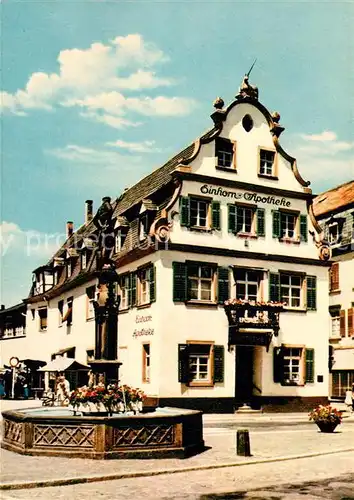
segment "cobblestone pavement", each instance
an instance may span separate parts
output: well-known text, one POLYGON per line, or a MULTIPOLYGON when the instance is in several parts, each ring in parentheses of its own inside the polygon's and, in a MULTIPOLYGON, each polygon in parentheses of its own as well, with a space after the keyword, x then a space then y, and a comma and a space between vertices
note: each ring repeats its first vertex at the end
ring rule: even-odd
POLYGON ((336 454, 276 463, 267 463, 221 469, 139 478, 125 479, 95 483, 42 488, 27 490, 2 491, 1 500, 21 499, 26 500, 86 500, 90 498, 102 500, 141 498, 145 500, 165 500, 169 499, 188 500, 248 499, 257 500, 318 500, 322 499, 343 500, 354 500, 354 476, 353 472, 354 452, 336 454))
POLYGON ((1 454, 2 469, 1 483, 13 482, 38 481, 52 479, 105 475, 121 473, 140 472, 159 469, 179 469, 189 467, 201 467, 215 464, 251 462, 256 460, 274 458, 283 456, 333 452, 343 450, 354 449, 354 424, 342 424, 339 431, 332 434, 319 433, 315 424, 309 423, 303 426, 287 428, 283 427, 277 428, 273 426, 266 430, 250 430, 250 440, 252 457, 241 457, 236 455, 236 431, 232 429, 205 429, 204 436, 205 442, 208 448, 205 452, 183 460, 174 458, 141 460, 134 459, 99 461, 87 459, 51 457, 35 457, 17 454, 2 449, 1 454))

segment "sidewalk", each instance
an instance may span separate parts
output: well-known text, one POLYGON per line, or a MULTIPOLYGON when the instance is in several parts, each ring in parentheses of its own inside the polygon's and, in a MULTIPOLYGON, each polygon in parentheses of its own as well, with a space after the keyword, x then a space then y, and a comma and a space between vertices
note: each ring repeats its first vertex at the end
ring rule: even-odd
MULTIPOLYGON (((303 424, 300 428, 278 426, 276 421, 280 415, 267 415, 266 418, 271 418, 269 429, 250 429, 251 457, 238 457, 235 452, 236 431, 238 424, 231 429, 215 425, 204 429, 204 437, 207 448, 205 452, 185 460, 175 459, 117 460, 99 461, 86 459, 50 457, 36 457, 20 455, 2 449, 2 480, 1 489, 20 488, 98 481, 128 477, 138 477, 227 467, 244 466, 250 464, 288 460, 294 460, 298 458, 350 451, 354 451, 354 426, 351 421, 345 419, 334 434, 324 434, 319 432, 315 424, 309 423, 305 414, 288 414, 285 419, 289 422, 295 418, 303 424)), ((236 423, 238 415, 205 415, 205 420, 210 425, 215 417, 219 423, 221 416, 225 423, 227 418, 236 423)), ((263 418, 262 414, 251 418, 263 418)))

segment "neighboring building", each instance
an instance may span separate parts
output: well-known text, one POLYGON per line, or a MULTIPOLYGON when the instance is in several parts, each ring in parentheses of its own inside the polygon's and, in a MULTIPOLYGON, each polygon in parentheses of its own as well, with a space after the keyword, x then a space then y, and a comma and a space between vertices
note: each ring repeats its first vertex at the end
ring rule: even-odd
POLYGON ((27 348, 26 327, 26 304, 22 303, 6 309, 4 305, 1 305, 0 314, 0 334, 1 346, 0 350, 1 358, 1 366, 8 365, 11 357, 19 357, 23 351, 24 357, 28 357, 25 354, 27 348))
MULTIPOLYGON (((278 112, 271 114, 258 100, 258 90, 245 78, 236 99, 226 109, 220 97, 214 103, 213 128, 162 166, 127 190, 114 202, 115 232, 111 258, 116 261, 121 299, 118 330, 118 357, 121 362, 120 377, 122 382, 140 387, 159 404, 200 408, 215 411, 230 411, 245 402, 269 410, 311 408, 315 403, 328 401, 328 249, 320 240, 321 229, 313 215, 311 190, 298 171, 295 160, 280 147, 279 137, 283 130, 278 112)), ((95 286, 97 282, 96 242, 97 230, 92 221, 92 204, 88 201, 85 224, 75 232, 69 222, 67 241, 46 265, 35 271, 33 287, 27 302, 27 344, 30 355, 47 361, 64 353, 84 363, 93 355, 95 286)))
POLYGON ((330 300, 329 305, 330 334, 329 338, 330 344, 330 396, 344 398, 346 389, 351 386, 354 381, 354 180, 321 194, 313 200, 314 212, 323 229, 325 238, 330 244, 332 255, 332 265, 330 270, 329 291, 330 300))

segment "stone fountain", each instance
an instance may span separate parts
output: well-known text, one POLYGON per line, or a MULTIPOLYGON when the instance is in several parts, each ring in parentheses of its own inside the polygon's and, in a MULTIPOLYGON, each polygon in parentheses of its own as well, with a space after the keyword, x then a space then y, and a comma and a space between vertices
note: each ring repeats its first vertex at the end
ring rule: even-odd
MULTIPOLYGON (((204 450, 202 419, 202 412, 191 410, 172 408, 157 408, 155 411, 133 415, 125 413, 117 413, 107 417, 92 413, 85 415, 63 407, 44 408, 3 411, 3 447, 14 452, 31 455, 77 457, 99 459, 122 458, 162 458, 174 456, 183 458, 204 450)), ((100 381, 106 385, 118 383, 120 362, 117 358, 119 298, 115 290, 117 275, 114 263, 110 258, 114 244, 114 225, 112 220, 113 210, 109 197, 106 197, 93 220, 99 234, 97 253, 99 274, 97 299, 94 304, 95 310, 95 359, 90 363, 96 384, 100 381)))

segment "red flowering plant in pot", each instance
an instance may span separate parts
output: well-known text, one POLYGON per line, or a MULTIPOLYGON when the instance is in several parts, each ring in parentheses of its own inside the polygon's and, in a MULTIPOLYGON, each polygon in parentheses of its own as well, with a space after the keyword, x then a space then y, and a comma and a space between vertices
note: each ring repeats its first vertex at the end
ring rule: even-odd
POLYGON ((83 412, 98 413, 102 414, 102 411, 111 415, 113 412, 122 413, 130 410, 136 412, 142 410, 142 402, 146 396, 140 389, 136 389, 126 385, 118 386, 118 384, 113 384, 106 387, 101 385, 90 387, 85 386, 72 391, 69 404, 73 407, 74 415, 79 410, 83 412))
POLYGON ((330 433, 334 431, 337 425, 341 424, 342 418, 342 412, 334 408, 330 405, 322 406, 324 405, 320 405, 309 413, 309 420, 314 421, 322 432, 330 433))

